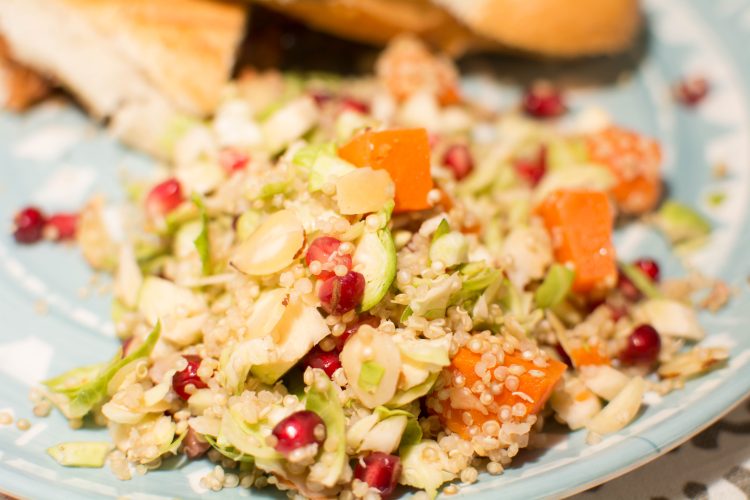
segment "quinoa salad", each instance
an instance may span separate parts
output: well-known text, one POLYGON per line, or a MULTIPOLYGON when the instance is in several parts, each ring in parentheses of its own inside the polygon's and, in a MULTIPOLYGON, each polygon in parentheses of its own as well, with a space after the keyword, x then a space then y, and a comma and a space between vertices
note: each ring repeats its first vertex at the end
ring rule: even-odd
POLYGON ((548 83, 533 84, 516 107, 494 114, 462 97, 454 64, 410 38, 398 38, 378 57, 373 76, 352 78, 246 71, 230 84, 212 120, 204 122, 179 118, 164 139, 161 165, 149 179, 124 179, 127 204, 95 197, 78 213, 47 216, 31 206, 15 216, 15 239, 24 245, 42 240, 74 241, 92 268, 112 275, 112 318, 123 346, 108 361, 77 368, 46 381, 35 394, 37 416, 55 407, 79 428, 85 418, 110 430, 111 442, 64 442, 47 450, 64 467, 108 467, 122 481, 157 468, 171 455, 210 460, 216 467, 200 481, 205 488, 278 488, 292 497, 377 499, 395 496, 400 485, 420 490, 419 496, 454 493, 483 473, 501 474, 524 448, 538 446, 545 422, 587 432, 589 443, 620 430, 636 419, 647 392, 666 393, 726 361, 727 350, 698 345, 705 335, 697 319, 698 308, 718 310, 731 296, 726 285, 693 273, 678 279, 661 279, 659 264, 646 256, 630 263, 619 260, 612 239, 614 228, 636 220, 657 227, 678 253, 698 247, 710 236, 711 227, 700 213, 664 196, 660 145, 653 139, 618 125, 601 109, 570 109, 560 91, 548 83))

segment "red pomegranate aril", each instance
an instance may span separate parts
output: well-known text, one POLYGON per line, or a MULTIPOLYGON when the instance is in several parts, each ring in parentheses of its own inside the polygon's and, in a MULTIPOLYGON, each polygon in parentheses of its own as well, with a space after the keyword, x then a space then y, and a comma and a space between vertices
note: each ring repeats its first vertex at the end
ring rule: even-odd
POLYGON ((341 102, 342 110, 348 110, 363 114, 368 114, 370 110, 370 106, 366 103, 360 100, 350 97, 344 97, 341 102))
POLYGON ((522 105, 525 112, 529 115, 538 118, 550 118, 557 117, 565 113, 566 109, 562 93, 554 86, 548 82, 536 82, 526 92, 523 98, 522 105))
POLYGON ((299 448, 313 444, 320 444, 324 442, 326 437, 326 430, 325 423, 316 413, 306 410, 293 413, 279 422, 274 428, 272 432, 277 441, 275 447, 278 452, 286 455, 299 448))
POLYGON ((78 219, 78 215, 73 213, 58 213, 51 216, 47 221, 45 232, 48 232, 51 239, 58 241, 70 240, 75 237, 78 219))
POLYGON ((442 164, 452 172, 455 179, 459 181, 468 176, 474 170, 474 161, 471 153, 468 147, 462 144, 456 144, 449 147, 443 155, 442 164))
POLYGON ((690 77, 686 77, 675 85, 673 89, 675 99, 684 105, 691 107, 696 105, 702 101, 707 95, 710 89, 709 83, 707 79, 701 76, 694 76, 690 77))
POLYGON ((335 267, 339 265, 344 265, 348 271, 352 266, 352 259, 350 255, 346 254, 342 255, 338 251, 341 241, 335 238, 328 236, 323 236, 315 239, 310 245, 306 254, 305 258, 308 268, 313 261, 318 261, 323 268, 317 276, 318 279, 325 280, 335 276, 335 267))
POLYGON ((660 269, 658 264, 655 260, 648 258, 637 259, 633 264, 639 269, 654 282, 658 283, 660 280, 660 269))
POLYGON ((46 219, 43 213, 38 209, 34 207, 26 207, 17 213, 14 218, 14 229, 13 234, 16 242, 23 244, 32 244, 41 240, 43 236, 43 231, 46 223, 46 219))
POLYGON ((232 148, 225 148, 219 154, 219 163, 229 175, 245 170, 250 160, 250 158, 248 154, 232 148))
POLYGON ((363 296, 365 285, 365 280, 363 275, 354 271, 349 271, 345 276, 333 276, 325 280, 319 290, 318 296, 322 303, 322 307, 330 314, 340 315, 352 310, 360 304, 363 296))
POLYGON ((355 469, 354 474, 355 478, 365 482, 371 487, 379 490, 383 499, 385 499, 392 495, 396 487, 401 471, 400 457, 380 452, 374 452, 369 455, 359 460, 355 469))
POLYGON ((321 90, 315 90, 310 92, 310 96, 315 102, 318 107, 321 107, 332 100, 333 96, 329 93, 325 91, 321 90))
POLYGON ((335 337, 336 345, 336 349, 340 352, 350 337, 363 325, 368 325, 377 328, 380 324, 381 320, 377 317, 368 315, 364 315, 355 322, 348 326, 341 336, 335 337))
POLYGON ((624 364, 653 364, 658 358, 661 347, 661 342, 659 334, 653 326, 646 324, 641 324, 632 331, 627 340, 627 344, 619 356, 624 364))
POLYGON ((631 301, 638 301, 642 296, 641 292, 629 278, 620 270, 618 270, 618 280, 617 287, 621 293, 624 298, 631 301))
POLYGON ((514 168, 518 176, 533 187, 537 186, 546 173, 547 169, 546 160, 546 147, 540 147, 536 154, 532 157, 528 158, 517 158, 514 163, 514 168))
POLYGON ((146 208, 149 214, 153 217, 165 216, 179 206, 184 200, 181 185, 178 180, 173 177, 154 186, 149 193, 146 200, 146 208))
POLYGON ((322 370, 327 374, 329 378, 332 378, 335 371, 342 366, 337 351, 331 351, 327 352, 322 350, 319 346, 315 346, 307 355, 303 363, 305 367, 317 368, 322 370))
POLYGON ((186 401, 190 398, 191 394, 186 391, 186 387, 191 384, 197 389, 207 388, 206 384, 198 375, 198 370, 202 361, 200 357, 196 355, 185 355, 184 358, 187 362, 187 366, 182 370, 173 375, 172 384, 173 388, 180 398, 186 401))

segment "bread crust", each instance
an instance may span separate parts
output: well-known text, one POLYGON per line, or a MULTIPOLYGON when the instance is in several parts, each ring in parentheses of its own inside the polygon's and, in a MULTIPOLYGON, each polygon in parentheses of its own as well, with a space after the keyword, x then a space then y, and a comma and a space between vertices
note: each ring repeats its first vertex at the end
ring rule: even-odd
POLYGON ((376 45, 383 45, 396 36, 403 33, 414 33, 429 43, 451 54, 460 54, 476 43, 476 36, 442 8, 436 5, 430 0, 256 0, 260 3, 303 21, 313 27, 345 38, 376 45))
POLYGON ((120 53, 129 58, 178 108, 193 114, 208 114, 214 109, 233 66, 236 49, 244 33, 246 17, 245 7, 239 4, 202 0, 62 0, 78 15, 83 16, 101 33, 106 35, 120 53))
POLYGON ((5 40, 0 36, 0 86, 3 90, 3 101, 0 105, 12 111, 23 111, 48 95, 53 90, 49 81, 31 69, 17 62, 12 56, 5 40))
POLYGON ((641 25, 641 16, 638 0, 433 0, 450 11, 479 34, 511 48, 551 57, 573 57, 620 52, 627 48, 633 40, 641 25))

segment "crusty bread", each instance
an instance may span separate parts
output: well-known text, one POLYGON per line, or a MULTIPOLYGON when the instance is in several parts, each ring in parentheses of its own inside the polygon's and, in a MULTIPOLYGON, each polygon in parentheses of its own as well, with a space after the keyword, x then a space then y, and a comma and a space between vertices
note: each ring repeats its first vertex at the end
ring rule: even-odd
POLYGON ((49 82, 36 72, 14 60, 4 39, 0 38, 0 108, 16 111, 22 111, 48 95, 51 91, 51 86, 49 82))
POLYGON ((629 46, 640 26, 641 18, 638 0, 433 0, 449 10, 477 33, 511 48, 551 57, 573 57, 620 52, 629 46))
POLYGON ((301 20, 316 28, 348 38, 371 43, 383 44, 399 33, 412 33, 454 55, 471 50, 506 50, 521 51, 548 57, 573 57, 612 53, 624 50, 632 41, 640 23, 638 0, 255 0, 301 20))
POLYGON ((398 34, 405 33, 413 33, 450 54, 460 53, 477 43, 476 37, 464 26, 442 8, 437 6, 430 0, 256 0, 260 3, 298 19, 317 29, 350 39, 372 44, 383 45, 398 34))
POLYGON ((76 96, 97 118, 109 118, 112 130, 125 140, 151 152, 158 151, 162 134, 177 113, 201 115, 212 111, 230 74, 237 46, 244 32, 246 14, 243 6, 206 0, 0 0, 0 32, 7 40, 14 57, 43 74, 51 77, 76 96))

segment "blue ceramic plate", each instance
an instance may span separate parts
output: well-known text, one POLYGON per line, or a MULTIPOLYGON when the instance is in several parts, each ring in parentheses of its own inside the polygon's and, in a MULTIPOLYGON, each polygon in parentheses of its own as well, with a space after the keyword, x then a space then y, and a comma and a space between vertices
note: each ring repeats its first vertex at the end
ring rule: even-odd
MULTIPOLYGON (((663 398, 651 395, 646 410, 631 426, 593 446, 586 445, 583 431, 560 437, 551 449, 525 452, 520 460, 500 477, 482 476, 476 484, 461 489, 459 494, 475 498, 523 498, 564 496, 613 478, 668 451, 724 414, 750 391, 750 301, 746 292, 750 263, 750 225, 746 217, 750 200, 750 122, 747 98, 750 74, 750 2, 743 0, 656 0, 647 3, 650 31, 641 60, 630 76, 613 84, 577 90, 572 96, 573 107, 596 103, 609 110, 619 122, 658 137, 665 146, 669 187, 672 197, 696 206, 713 220, 716 229, 710 244, 690 259, 700 270, 723 278, 742 291, 721 314, 701 316, 709 335, 706 342, 729 347, 733 356, 727 366, 663 398), (669 94, 669 83, 690 72, 708 75, 713 85, 709 97, 693 111, 674 106, 669 94), (728 176, 722 180, 712 177, 711 166, 721 162, 727 165, 728 176), (706 202, 709 196, 723 192, 726 200, 717 207, 706 202)), ((18 418, 30 418, 33 427, 23 433, 12 426, 0 427, 0 492, 37 499, 126 497, 132 499, 196 498, 204 493, 198 482, 210 469, 208 462, 180 463, 177 459, 161 470, 120 483, 108 470, 67 469, 57 466, 44 449, 63 440, 106 440, 106 430, 88 429, 74 432, 57 412, 45 419, 34 418, 27 395, 32 384, 75 366, 107 359, 117 346, 108 317, 108 297, 98 294, 90 272, 75 250, 47 245, 19 248, 6 233, 0 240, 0 411, 9 410, 18 418)), ((149 161, 122 149, 78 112, 66 105, 47 103, 25 116, 0 115, 0 220, 9 221, 17 208, 33 201, 48 210, 76 209, 95 191, 118 197, 117 174, 121 169, 146 170, 149 161)), ((668 276, 685 272, 660 238, 647 228, 635 225, 617 235, 618 252, 625 258, 648 254, 661 258, 668 276)), ((465 81, 468 92, 481 100, 507 106, 516 98, 512 88, 500 89, 479 76, 465 81)), ((248 490, 234 489, 206 495, 217 499, 251 495, 248 490)), ((272 491, 251 494, 272 497, 272 491)))

